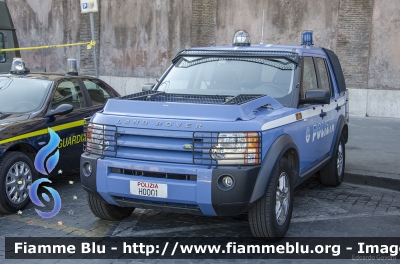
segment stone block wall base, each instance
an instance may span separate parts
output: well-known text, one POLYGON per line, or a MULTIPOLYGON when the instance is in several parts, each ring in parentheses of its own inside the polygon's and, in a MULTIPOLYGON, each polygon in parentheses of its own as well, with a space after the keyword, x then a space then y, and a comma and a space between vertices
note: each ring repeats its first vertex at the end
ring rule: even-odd
POLYGON ((142 90, 142 86, 147 83, 156 83, 156 79, 154 78, 142 78, 128 77, 106 76, 99 76, 99 78, 106 82, 123 96, 139 92, 143 91, 142 90))
POLYGON ((366 89, 349 89, 350 107, 350 115, 359 116, 391 117, 400 118, 400 90, 388 90, 366 89))

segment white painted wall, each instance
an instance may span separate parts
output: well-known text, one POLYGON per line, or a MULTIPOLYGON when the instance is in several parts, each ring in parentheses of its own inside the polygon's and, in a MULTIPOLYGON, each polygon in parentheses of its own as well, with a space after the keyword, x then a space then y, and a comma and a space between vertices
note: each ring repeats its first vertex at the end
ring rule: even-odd
POLYGON ((106 82, 123 96, 139 92, 143 91, 142 90, 142 86, 147 83, 156 83, 156 79, 154 78, 142 78, 128 77, 106 76, 99 76, 99 78, 106 82))
POLYGON ((356 116, 364 116, 387 117, 391 117, 400 118, 400 90, 388 90, 366 89, 349 89, 350 107, 350 114, 356 116))

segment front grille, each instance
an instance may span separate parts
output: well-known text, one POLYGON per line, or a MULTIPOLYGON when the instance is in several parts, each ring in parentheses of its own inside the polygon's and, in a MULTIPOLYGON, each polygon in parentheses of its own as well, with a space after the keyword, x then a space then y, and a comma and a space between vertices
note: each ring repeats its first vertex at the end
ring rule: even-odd
POLYGON ((239 56, 246 57, 244 56, 251 57, 278 57, 276 58, 283 57, 289 59, 297 63, 298 61, 298 53, 283 51, 267 51, 245 50, 247 51, 241 50, 183 50, 177 54, 173 60, 174 64, 180 57, 185 56, 239 56))
POLYGON ((197 215, 202 215, 201 211, 198 205, 194 204, 187 204, 177 203, 163 202, 130 198, 115 196, 112 198, 117 202, 119 206, 124 207, 131 207, 147 209, 162 210, 162 211, 178 213, 189 213, 197 215))
POLYGON ((234 104, 240 105, 245 103, 262 97, 266 95, 264 94, 251 94, 253 95, 247 94, 240 94, 236 96, 229 99, 231 100, 228 101, 224 103, 229 105, 234 104))
POLYGON ((192 148, 185 148, 185 146, 191 146, 192 140, 193 132, 185 131, 176 131, 145 129, 118 127, 117 150, 117 157, 122 159, 158 162, 188 164, 192 164, 192 148))
POLYGON ((176 94, 169 94, 162 92, 151 90, 150 91, 142 92, 122 97, 124 99, 143 101, 171 102, 186 103, 210 104, 231 105, 240 105, 245 103, 265 96, 265 94, 241 94, 234 96, 212 95, 198 95, 176 94))
MULTIPOLYGON (((236 57, 224 57, 223 60, 245 61, 249 62, 258 63, 271 66, 278 69, 285 70, 290 70, 294 69, 294 64, 288 61, 281 61, 265 59, 260 58, 236 57)), ((206 57, 202 59, 190 60, 191 61, 184 59, 185 60, 179 62, 179 67, 182 68, 188 68, 193 66, 196 65, 202 64, 207 62, 218 61, 221 59, 217 57, 214 58, 206 57)))
POLYGON ((151 172, 135 170, 122 169, 118 168, 110 168, 110 172, 115 173, 128 175, 135 176, 148 177, 157 178, 161 178, 179 180, 183 180, 196 181, 198 176, 194 175, 182 174, 171 173, 151 172))

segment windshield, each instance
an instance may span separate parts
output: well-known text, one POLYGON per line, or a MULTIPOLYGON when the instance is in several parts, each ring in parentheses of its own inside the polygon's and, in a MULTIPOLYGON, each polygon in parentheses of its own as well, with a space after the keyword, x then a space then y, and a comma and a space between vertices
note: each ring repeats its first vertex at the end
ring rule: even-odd
POLYGON ((211 95, 230 95, 234 96, 240 94, 265 94, 275 98, 284 105, 289 105, 290 101, 293 83, 295 65, 287 60, 276 58, 259 58, 227 57, 223 58, 209 57, 182 57, 174 66, 156 90, 168 93, 211 95))
POLYGON ((52 82, 51 81, 35 79, 25 78, 2 77, 0 80, 0 113, 28 113, 36 110, 40 108, 43 103, 46 94, 47 89, 52 82))

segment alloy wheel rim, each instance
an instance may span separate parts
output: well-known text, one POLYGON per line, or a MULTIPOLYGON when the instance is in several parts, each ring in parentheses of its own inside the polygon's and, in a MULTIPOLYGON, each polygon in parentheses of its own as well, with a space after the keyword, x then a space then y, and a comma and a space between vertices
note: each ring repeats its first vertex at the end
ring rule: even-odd
POLYGON ((275 210, 277 223, 282 226, 285 222, 288 214, 289 208, 290 197, 289 180, 288 175, 286 172, 282 172, 279 177, 277 185, 276 196, 276 205, 275 210))
POLYGON ((29 195, 29 189, 32 183, 32 173, 30 168, 25 162, 19 161, 12 165, 7 173, 6 178, 6 191, 7 197, 10 202, 14 204, 20 204, 26 200, 29 195))
POLYGON ((339 179, 341 178, 343 173, 342 174, 343 170, 343 147, 341 143, 340 143, 338 147, 337 160, 337 171, 339 179))

